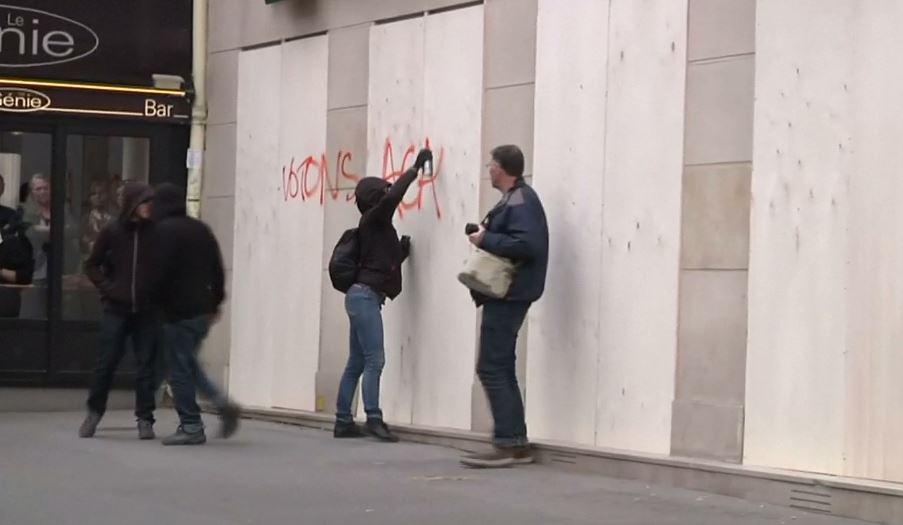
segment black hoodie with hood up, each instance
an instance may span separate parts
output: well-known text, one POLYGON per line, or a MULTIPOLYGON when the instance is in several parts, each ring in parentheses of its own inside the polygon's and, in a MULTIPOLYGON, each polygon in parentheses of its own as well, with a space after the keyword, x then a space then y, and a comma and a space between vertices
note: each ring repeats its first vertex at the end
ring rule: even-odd
POLYGON ((123 314, 146 312, 152 308, 150 294, 153 271, 152 257, 154 250, 153 222, 132 217, 139 205, 153 198, 153 191, 148 185, 137 182, 127 182, 123 189, 122 211, 118 219, 105 227, 98 236, 90 254, 84 264, 84 272, 99 290, 106 309, 114 313, 123 314))
POLYGON ((402 289, 401 264, 407 256, 398 237, 392 222, 394 214, 410 185, 417 179, 418 170, 410 167, 393 185, 378 177, 366 177, 359 182, 355 189, 356 204, 362 215, 359 224, 358 230, 361 249, 360 266, 357 281, 392 299, 398 296, 402 289))
POLYGON ((162 308, 167 321, 175 322, 217 313, 225 297, 224 286, 224 270, 220 248, 210 228, 204 223, 186 215, 185 194, 180 187, 170 184, 162 184, 157 189, 154 199, 154 216, 158 241, 158 248, 156 260, 157 272, 154 278, 155 298, 162 308))

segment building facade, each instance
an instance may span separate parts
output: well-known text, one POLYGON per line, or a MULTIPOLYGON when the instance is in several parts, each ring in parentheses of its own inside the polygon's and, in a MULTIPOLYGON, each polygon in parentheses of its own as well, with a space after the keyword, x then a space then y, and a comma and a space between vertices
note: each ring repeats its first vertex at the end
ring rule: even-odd
POLYGON ((903 295, 899 177, 903 74, 894 61, 902 49, 903 7, 891 2, 740 0, 508 0, 280 1, 214 0, 210 5, 209 64, 210 116, 206 146, 202 214, 222 239, 230 272, 230 310, 207 344, 205 358, 239 401, 255 407, 331 412, 347 351, 347 322, 341 299, 325 275, 325 264, 340 233, 358 220, 350 191, 361 176, 397 177, 424 144, 437 152, 435 172, 413 186, 395 218, 399 231, 414 238, 403 295, 385 308, 387 363, 383 378, 383 403, 388 422, 484 432, 492 426, 474 371, 479 313, 455 278, 470 250, 462 227, 479 219, 497 199, 484 166, 492 146, 514 142, 527 152, 527 179, 541 195, 550 221, 552 250, 546 296, 532 308, 520 342, 518 363, 531 438, 594 447, 903 482, 903 450, 894 436, 903 424, 903 389, 897 388, 903 295))

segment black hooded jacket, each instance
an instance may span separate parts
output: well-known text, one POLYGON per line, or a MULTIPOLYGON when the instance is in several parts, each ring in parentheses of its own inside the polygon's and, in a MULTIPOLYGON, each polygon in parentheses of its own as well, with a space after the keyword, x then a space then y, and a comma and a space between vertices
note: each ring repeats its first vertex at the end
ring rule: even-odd
MULTIPOLYGON (((33 248, 26 234, 26 224, 22 221, 21 212, 15 211, 10 215, 6 215, 4 210, 11 210, 0 205, 0 270, 7 270, 15 273, 15 278, 11 284, 26 285, 32 282, 35 263, 33 255, 33 248)), ((0 277, 0 283, 9 284, 7 280, 0 277)))
POLYGON ((104 228, 98 236, 91 252, 84 264, 85 273, 99 290, 105 307, 109 311, 122 314, 148 311, 152 308, 150 294, 153 273, 154 231, 153 223, 148 220, 135 220, 132 216, 139 205, 150 200, 153 196, 153 191, 148 185, 136 182, 128 182, 123 190, 122 211, 118 219, 104 228))
POLYGON ((392 185, 379 177, 368 177, 361 180, 355 188, 356 204, 362 215, 358 230, 361 249, 360 266, 357 281, 393 299, 399 295, 402 289, 401 264, 407 255, 403 249, 392 222, 393 215, 401 202, 407 190, 417 177, 418 171, 411 167, 392 185))
POLYGON ((172 322, 215 314, 225 298, 224 285, 224 269, 219 245, 209 227, 204 223, 186 215, 185 196, 183 189, 171 184, 163 184, 157 189, 154 201, 154 214, 158 239, 155 282, 155 298, 160 305, 167 320, 172 322))

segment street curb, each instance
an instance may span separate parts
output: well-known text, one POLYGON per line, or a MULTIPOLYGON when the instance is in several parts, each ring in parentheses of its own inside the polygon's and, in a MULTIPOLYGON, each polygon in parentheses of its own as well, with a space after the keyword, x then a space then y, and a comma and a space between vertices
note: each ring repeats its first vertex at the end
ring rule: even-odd
MULTIPOLYGON (((619 450, 584 447, 552 441, 532 441, 538 462, 564 469, 736 497, 750 501, 790 507, 804 511, 894 525, 903 525, 903 484, 785 470, 763 468, 692 458, 647 454, 619 450)), ((393 423, 390 428, 404 441, 438 445, 469 452, 488 448, 490 441, 489 434, 441 428, 435 428, 393 423)), ((242 418, 288 424, 327 431, 332 431, 334 416, 326 414, 276 408, 243 407, 242 418)))

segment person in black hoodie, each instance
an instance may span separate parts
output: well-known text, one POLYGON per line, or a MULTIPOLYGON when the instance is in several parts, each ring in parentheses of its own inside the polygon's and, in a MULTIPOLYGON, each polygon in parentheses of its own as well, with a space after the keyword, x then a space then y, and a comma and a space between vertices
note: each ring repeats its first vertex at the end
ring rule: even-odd
POLYGON ((137 418, 139 439, 153 439, 156 348, 159 325, 150 297, 154 243, 154 228, 151 220, 151 200, 154 192, 147 184, 130 182, 124 192, 122 212, 117 220, 101 231, 84 266, 85 273, 100 291, 104 309, 101 325, 99 352, 92 385, 87 403, 88 413, 79 430, 80 438, 93 437, 105 410, 115 371, 126 350, 126 341, 131 340, 137 363, 135 414, 137 418))
POLYGON ((198 352, 212 325, 219 320, 221 305, 225 298, 223 262, 219 246, 209 227, 202 222, 186 215, 185 195, 183 189, 171 184, 162 184, 157 190, 154 202, 154 214, 159 241, 156 261, 155 296, 164 316, 163 335, 170 375, 169 381, 180 423, 175 433, 163 439, 163 445, 197 445, 207 442, 196 396, 198 390, 216 406, 222 419, 220 437, 229 438, 237 429, 240 408, 230 401, 208 377, 197 359, 198 352))
POLYGON ((383 441, 394 442, 398 440, 385 423, 379 404, 380 377, 385 361, 381 310, 386 298, 395 299, 402 290, 401 264, 409 253, 410 239, 404 236, 400 241, 392 223, 392 219, 407 190, 427 162, 432 162, 432 153, 426 148, 419 152, 414 164, 393 185, 378 177, 367 177, 359 181, 355 189, 356 204, 362 215, 359 223, 358 234, 360 249, 359 270, 355 284, 346 292, 345 305, 350 321, 350 341, 349 358, 339 385, 334 432, 336 438, 360 437, 364 435, 355 424, 351 411, 352 400, 359 380, 363 374, 362 395, 367 419, 366 432, 383 441))

